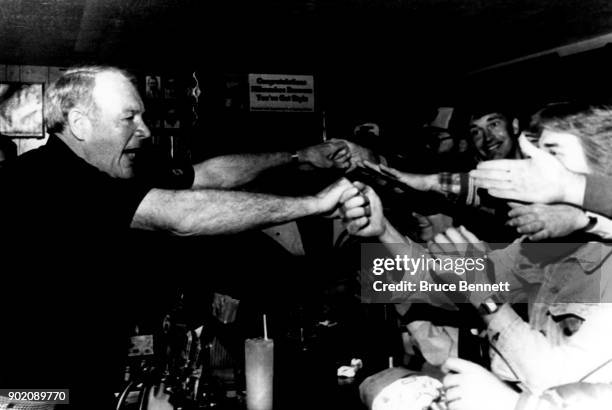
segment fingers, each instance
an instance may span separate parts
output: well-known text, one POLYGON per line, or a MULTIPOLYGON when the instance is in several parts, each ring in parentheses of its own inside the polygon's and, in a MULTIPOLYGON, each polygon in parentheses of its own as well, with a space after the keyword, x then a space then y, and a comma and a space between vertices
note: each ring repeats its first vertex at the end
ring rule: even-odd
POLYGON ((524 203, 518 202, 510 201, 506 203, 512 208, 525 207, 526 205, 524 203))
POLYGON ((442 383, 445 389, 448 389, 460 385, 461 379, 461 374, 452 372, 450 372, 444 368, 444 365, 441 370, 447 373, 444 378, 443 377, 442 383))
POLYGON ((451 227, 446 230, 445 233, 448 239, 449 239, 456 245, 463 245, 467 243, 467 240, 458 229, 451 227))
POLYGON ((360 218, 352 220, 347 226, 346 228, 349 233, 354 235, 364 228, 369 224, 369 219, 366 217, 360 217, 360 218))
POLYGON ((434 243, 439 244, 437 245, 444 244, 448 244, 452 243, 450 239, 443 233, 439 233, 435 235, 433 239, 434 243))
POLYGON ((334 154, 330 157, 335 161, 344 161, 348 159, 350 159, 350 153, 347 147, 345 147, 333 153, 334 154))
POLYGON ((425 216, 417 213, 418 212, 413 212, 412 215, 417 221, 419 227, 424 227, 432 225, 430 220, 425 216))
POLYGON ((544 240, 549 238, 551 235, 549 231, 545 229, 544 229, 532 235, 528 236, 528 240, 535 242, 544 240))
POLYGON ((354 208, 368 206, 369 202, 366 196, 361 194, 352 197, 346 201, 343 205, 346 210, 352 209, 354 208))
POLYGON ((434 254, 438 254, 452 255, 457 253, 457 248, 454 244, 452 240, 447 236, 445 231, 445 233, 439 233, 434 236, 431 242, 428 247, 430 251, 434 254))
POLYGON ((459 231, 467 241, 467 242, 471 244, 478 245, 482 244, 482 241, 478 238, 471 232, 467 230, 464 226, 459 226, 459 231))
POLYGON ((354 187, 358 188, 358 190, 363 192, 366 191, 367 188, 369 188, 367 185, 359 181, 354 181, 353 184, 354 187))
MULTIPOLYGON (((507 223, 507 225, 512 226, 521 226, 538 220, 537 216, 529 210, 521 210, 521 213, 509 211, 508 215, 512 218, 507 223)), ((518 211, 517 209, 512 211, 518 211)))
POLYGON ((534 210, 535 205, 530 206, 523 206, 511 210, 508 214, 511 218, 506 224, 509 226, 515 226, 518 233, 525 234, 532 234, 540 231, 545 228, 545 224, 534 210))
MULTIPOLYGON (((503 179, 488 178, 480 175, 484 175, 479 173, 474 178, 474 182, 477 187, 492 190, 490 189, 505 190, 510 190, 514 188, 514 185, 512 181, 503 179)), ((471 172, 476 172, 475 170, 471 172)))
POLYGON ((353 186, 344 191, 341 195, 339 201, 339 202, 344 204, 347 201, 351 198, 352 198, 360 194, 361 191, 357 188, 357 187, 353 186))
POLYGON ((344 218, 348 220, 352 219, 356 219, 364 216, 367 217, 371 215, 371 211, 369 205, 348 209, 344 212, 344 218))
POLYGON ((353 186, 342 193, 340 199, 340 203, 342 203, 341 211, 342 217, 346 220, 358 219, 362 217, 367 217, 371 215, 371 210, 369 204, 369 200, 367 196, 367 186, 360 184, 361 191, 357 186, 353 186))
MULTIPOLYGON (((459 383, 455 386, 451 387, 447 387, 446 390, 445 396, 447 403, 451 403, 461 398, 460 387, 459 383)), ((455 375, 453 376, 459 377, 459 375, 455 375)))
POLYGON ((531 213, 535 210, 535 206, 533 205, 529 205, 521 204, 514 202, 507 202, 510 204, 516 204, 514 205, 509 205, 514 209, 512 209, 508 212, 508 216, 512 218, 517 217, 531 213))
POLYGON ((477 179, 489 180, 496 181, 511 181, 511 174, 508 170, 492 169, 477 169, 470 172, 470 176, 477 179))
POLYGON ((382 172, 392 176, 399 179, 402 175, 402 172, 390 167, 383 165, 385 164, 380 164, 379 167, 382 172))
POLYGON ((350 166, 350 159, 340 161, 334 160, 333 165, 335 168, 344 169, 348 169, 350 166))
POLYGON ((509 172, 517 169, 520 165, 521 160, 503 159, 499 159, 497 160, 492 160, 480 162, 477 166, 476 170, 470 171, 470 176, 475 176, 479 174, 475 171, 493 170, 504 171, 509 172))
POLYGON ((545 226, 544 222, 540 221, 536 221, 522 225, 517 228, 517 232, 523 234, 532 234, 540 231, 544 229, 546 227, 545 226))
POLYGON ((338 155, 338 150, 344 149, 348 151, 348 147, 345 141, 341 140, 334 139, 326 142, 321 145, 326 146, 336 151, 334 155, 338 155))
POLYGON ((522 132, 518 139, 519 146, 521 150, 526 157, 530 157, 534 158, 544 152, 538 148, 527 139, 522 132))
POLYGON ((525 196, 522 196, 519 192, 513 189, 505 189, 489 188, 484 186, 478 185, 483 188, 487 188, 489 195, 502 199, 528 200, 530 199, 525 196))
POLYGON ((367 160, 365 160, 364 159, 363 164, 365 167, 373 170, 380 173, 381 171, 379 167, 379 165, 373 163, 367 160))
POLYGON ((349 187, 353 185, 347 178, 342 177, 334 183, 337 184, 335 185, 342 186, 348 189, 349 187))

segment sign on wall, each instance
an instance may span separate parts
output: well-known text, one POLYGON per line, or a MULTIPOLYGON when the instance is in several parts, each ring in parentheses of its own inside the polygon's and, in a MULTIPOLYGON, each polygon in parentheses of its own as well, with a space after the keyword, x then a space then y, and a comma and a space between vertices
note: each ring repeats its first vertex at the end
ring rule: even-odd
POLYGON ((314 112, 314 77, 310 75, 256 74, 249 74, 249 87, 250 111, 277 111, 300 112, 314 112))

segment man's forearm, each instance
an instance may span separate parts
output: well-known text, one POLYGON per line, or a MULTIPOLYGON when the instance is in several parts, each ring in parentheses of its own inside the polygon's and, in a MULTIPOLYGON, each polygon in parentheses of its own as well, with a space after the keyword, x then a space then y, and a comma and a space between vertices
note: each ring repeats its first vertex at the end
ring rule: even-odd
POLYGON ((194 165, 195 175, 193 189, 214 188, 233 188, 247 184, 253 180, 264 171, 271 168, 291 163, 292 159, 292 154, 288 152, 280 152, 276 153, 246 154, 229 155, 212 158, 201 163, 194 165))
POLYGON ((315 197, 293 198, 243 192, 216 190, 193 190, 177 191, 153 189, 148 193, 139 206, 132 222, 132 227, 150 230, 165 230, 181 236, 228 234, 268 225, 282 223, 306 216, 320 213, 319 203, 315 197))

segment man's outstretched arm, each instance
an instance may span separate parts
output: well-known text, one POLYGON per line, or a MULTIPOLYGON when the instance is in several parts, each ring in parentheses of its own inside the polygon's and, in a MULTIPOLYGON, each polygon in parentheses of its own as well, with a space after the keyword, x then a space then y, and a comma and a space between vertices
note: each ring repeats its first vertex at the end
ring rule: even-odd
POLYGON ((226 155, 212 158, 194 165, 194 181, 192 189, 212 188, 228 189, 242 186, 252 181, 265 170, 293 163, 302 166, 308 166, 316 168, 349 168, 350 154, 345 143, 341 141, 331 141, 325 143, 312 146, 296 151, 295 155, 289 152, 242 154, 226 155))
POLYGON ((310 215, 326 215, 333 216, 342 193, 353 186, 345 179, 341 179, 314 196, 294 198, 244 192, 217 190, 171 190, 153 189, 147 194, 138 207, 131 224, 132 228, 168 231, 181 236, 229 234, 263 226, 282 223, 310 215))

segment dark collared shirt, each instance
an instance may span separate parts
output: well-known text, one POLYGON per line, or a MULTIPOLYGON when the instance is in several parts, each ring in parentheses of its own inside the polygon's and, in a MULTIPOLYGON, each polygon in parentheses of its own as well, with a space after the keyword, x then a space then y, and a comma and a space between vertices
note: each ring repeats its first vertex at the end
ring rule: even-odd
POLYGON ((3 250, 0 321, 0 385, 4 388, 70 388, 72 403, 81 403, 80 408, 103 407, 103 394, 112 392, 111 380, 116 367, 111 358, 122 358, 124 321, 129 312, 126 303, 132 278, 138 274, 133 263, 143 252, 136 243, 130 243, 128 234, 133 215, 150 188, 134 180, 115 179, 93 167, 77 156, 58 138, 52 136, 46 145, 23 155, 0 171, 0 210, 2 217, 0 232, 3 250))

